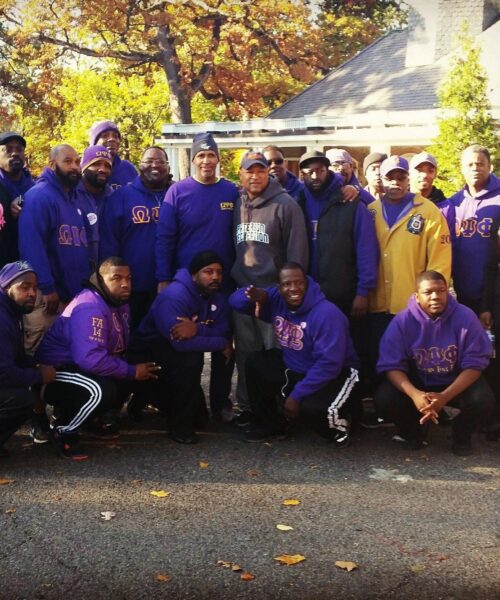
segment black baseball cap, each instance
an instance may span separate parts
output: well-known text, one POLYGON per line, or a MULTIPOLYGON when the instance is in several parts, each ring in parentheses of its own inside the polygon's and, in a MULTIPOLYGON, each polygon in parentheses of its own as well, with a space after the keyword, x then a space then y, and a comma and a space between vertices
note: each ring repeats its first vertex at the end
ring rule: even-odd
POLYGON ((15 132, 11 131, 6 131, 8 132, 4 132, 0 133, 0 145, 4 145, 8 143, 8 141, 15 139, 19 141, 25 149, 26 147, 26 140, 19 134, 15 132))

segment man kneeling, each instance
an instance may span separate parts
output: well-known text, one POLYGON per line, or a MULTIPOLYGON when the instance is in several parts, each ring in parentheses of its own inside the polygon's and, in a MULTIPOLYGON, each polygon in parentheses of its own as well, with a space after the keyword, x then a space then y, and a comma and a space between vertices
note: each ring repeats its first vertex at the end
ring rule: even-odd
POLYGON ((387 381, 380 386, 374 398, 377 409, 383 417, 395 423, 399 429, 399 437, 408 449, 418 449, 423 446, 428 425, 431 421, 437 424, 439 415, 443 408, 451 406, 460 411, 447 411, 451 414, 458 414, 452 420, 452 451, 458 455, 465 456, 471 454, 471 436, 479 419, 491 412, 495 403, 493 393, 481 373, 487 366, 492 352, 491 343, 474 312, 459 303, 449 294, 445 278, 437 271, 426 271, 417 278, 417 293, 409 299, 407 308, 394 317, 381 341, 377 370, 387 375, 387 381))
POLYGON ((246 378, 249 398, 255 421, 245 439, 250 442, 262 441, 271 435, 285 433, 286 421, 300 417, 321 435, 338 447, 346 446, 350 440, 350 410, 358 380, 357 359, 348 331, 348 321, 341 311, 332 303, 328 301, 317 283, 305 274, 303 268, 297 263, 289 262, 284 264, 279 273, 279 289, 271 288, 262 289, 251 286, 239 290, 230 297, 230 303, 235 310, 256 316, 273 324, 274 331, 281 348, 251 353, 246 363, 246 378), (277 397, 281 392, 281 401, 277 402, 277 397))
POLYGON ((118 433, 113 431, 115 424, 94 417, 118 411, 129 392, 132 380, 142 381, 157 378, 156 372, 159 368, 154 363, 128 364, 124 358, 129 336, 129 307, 127 303, 131 292, 131 276, 129 266, 120 257, 110 257, 103 262, 85 285, 85 289, 71 301, 46 334, 36 353, 38 359, 58 366, 56 379, 46 387, 43 397, 48 404, 54 405, 56 418, 52 430, 52 436, 58 450, 65 456, 74 460, 85 460, 88 456, 79 445, 78 430, 84 425, 88 432, 100 437, 116 437, 118 433))

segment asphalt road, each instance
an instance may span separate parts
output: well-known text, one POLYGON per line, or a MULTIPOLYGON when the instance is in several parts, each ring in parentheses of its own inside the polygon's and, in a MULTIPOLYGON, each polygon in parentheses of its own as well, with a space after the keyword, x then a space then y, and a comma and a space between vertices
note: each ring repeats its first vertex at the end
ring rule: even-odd
POLYGON ((410 454, 391 441, 392 429, 361 432, 348 449, 336 450, 313 434, 300 429, 290 440, 247 445, 233 426, 211 426, 197 446, 181 446, 169 440, 152 414, 138 427, 126 423, 120 440, 112 443, 91 443, 91 459, 80 464, 58 457, 50 446, 33 447, 21 432, 10 442, 11 457, 0 462, 0 478, 14 480, 0 486, 0 599, 111 599, 159 598, 182 599, 351 599, 391 598, 488 600, 500 598, 499 511, 500 443, 476 439, 474 456, 460 459, 449 452, 448 428, 433 428, 428 449, 410 454), (289 567, 273 559, 282 554, 303 555, 305 560, 289 567), (349 572, 334 566, 336 561, 354 561, 359 568, 349 572), (242 571, 216 564, 219 560, 238 564, 242 571), (108 510, 117 515, 105 522, 100 513, 108 510), (284 499, 301 500, 297 506, 283 506, 284 499), (150 491, 170 492, 166 498, 152 496, 150 491), (244 571, 255 576, 250 582, 240 579, 244 571), (278 523, 294 528, 286 531, 277 530, 278 523), (156 581, 158 574, 165 575, 170 581, 156 581))

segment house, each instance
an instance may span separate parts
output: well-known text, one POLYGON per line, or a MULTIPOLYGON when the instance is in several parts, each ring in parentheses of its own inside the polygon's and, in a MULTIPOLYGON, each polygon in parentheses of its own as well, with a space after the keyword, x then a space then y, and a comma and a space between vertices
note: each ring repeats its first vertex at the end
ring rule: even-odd
POLYGON ((438 102, 437 93, 440 83, 450 66, 450 52, 464 23, 468 23, 468 30, 482 49, 481 59, 489 80, 489 93, 493 116, 500 124, 500 0, 411 0, 407 29, 390 31, 352 58, 263 118, 239 122, 208 122, 196 124, 167 124, 163 126, 160 143, 169 151, 175 179, 178 167, 177 148, 190 148, 193 135, 201 131, 212 131, 220 148, 261 148, 271 143, 283 148, 292 170, 297 171, 297 161, 302 153, 314 148, 324 150, 334 146, 346 148, 359 163, 369 152, 378 151, 400 155, 418 152, 430 144, 437 133, 438 102))

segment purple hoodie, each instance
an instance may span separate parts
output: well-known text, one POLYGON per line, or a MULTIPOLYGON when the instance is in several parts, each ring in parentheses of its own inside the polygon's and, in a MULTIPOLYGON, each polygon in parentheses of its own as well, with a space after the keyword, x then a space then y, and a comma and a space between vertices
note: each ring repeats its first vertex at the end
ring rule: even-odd
POLYGON ((375 201, 375 198, 371 195, 369 191, 362 187, 357 177, 353 174, 350 179, 345 185, 350 185, 356 188, 359 194, 361 201, 367 206, 371 203, 375 201))
MULTIPOLYGON (((301 305, 296 311, 290 310, 277 288, 270 287, 265 290, 268 295, 267 301, 261 308, 260 319, 272 323, 277 340, 283 352, 283 358, 286 368, 306 376, 295 387, 291 395, 297 402, 314 393, 339 376, 342 369, 346 367, 358 368, 358 362, 349 333, 348 321, 344 314, 332 303, 328 301, 317 283, 307 276, 307 290, 301 305)), ((245 295, 246 288, 241 288, 230 296, 229 301, 234 310, 254 315, 255 304, 249 301, 245 295)))
POLYGON ((496 243, 500 224, 500 179, 491 173, 484 190, 472 196, 467 185, 449 199, 456 208, 456 226, 457 236, 454 249, 452 277, 459 301, 467 303, 475 303, 482 298, 485 273, 492 250, 492 243, 496 243))
POLYGON ((141 178, 137 176, 131 184, 117 190, 105 204, 100 223, 100 258, 104 259, 110 256, 120 256, 126 260, 131 269, 134 291, 146 291, 155 292, 157 285, 155 274, 155 242, 159 212, 166 190, 153 192, 143 185, 141 178))
POLYGON ((130 162, 115 155, 113 162, 111 177, 108 181, 108 185, 114 190, 127 185, 133 181, 137 176, 137 171, 134 165, 130 162))
POLYGON ((286 179, 284 187, 285 191, 294 199, 298 199, 300 192, 304 189, 305 185, 304 185, 303 181, 299 180, 292 172, 288 171, 286 173, 286 179))
POLYGON ((448 386, 465 369, 483 370, 488 366, 492 348, 489 340, 476 315, 467 307, 458 303, 452 296, 448 294, 448 304, 443 313, 435 319, 428 316, 418 305, 413 295, 408 302, 408 307, 395 316, 388 327, 381 341, 377 370, 381 373, 393 370, 399 370, 407 373, 415 367, 425 387, 448 386))
POLYGON ((45 335, 36 353, 36 359, 40 362, 58 367, 64 365, 74 365, 83 372, 120 379, 134 379, 136 368, 125 361, 122 357, 128 345, 129 327, 129 305, 113 306, 105 300, 95 287, 84 290, 75 297, 59 316, 45 335))
POLYGON ((176 274, 173 282, 156 297, 149 311, 134 334, 131 343, 131 348, 134 353, 149 349, 156 344, 162 345, 167 341, 176 352, 210 352, 222 350, 226 347, 230 335, 229 318, 229 309, 227 301, 221 293, 216 293, 207 297, 201 295, 188 270, 180 269, 176 274), (173 326, 179 323, 176 317, 186 317, 197 322, 197 334, 190 339, 178 341, 171 340, 170 331, 173 326))
POLYGON ((40 289, 44 295, 57 291, 62 302, 69 302, 82 288, 82 282, 90 276, 90 259, 87 236, 89 226, 86 214, 86 208, 77 204, 73 190, 67 193, 62 186, 58 177, 50 168, 46 168, 37 182, 25 195, 25 202, 19 218, 19 237, 21 258, 28 261, 32 265, 38 276, 40 289))

